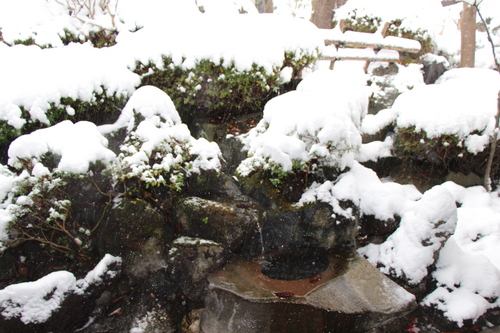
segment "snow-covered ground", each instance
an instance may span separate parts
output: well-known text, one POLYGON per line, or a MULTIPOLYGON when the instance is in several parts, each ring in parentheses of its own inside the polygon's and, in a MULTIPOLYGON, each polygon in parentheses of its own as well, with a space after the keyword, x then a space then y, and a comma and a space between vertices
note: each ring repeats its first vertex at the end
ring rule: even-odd
MULTIPOLYGON (((338 181, 311 185, 299 203, 317 200, 329 202, 338 214, 351 214, 338 206, 338 200, 349 199, 358 203, 363 214, 370 214, 382 220, 401 216, 401 227, 382 244, 371 244, 358 250, 385 273, 407 278, 410 283, 418 283, 427 275, 435 253, 440 253, 433 275, 439 286, 421 302, 427 306, 436 306, 451 320, 461 326, 466 319, 476 319, 489 309, 500 306, 500 201, 498 192, 489 193, 482 187, 467 188, 448 182, 421 193, 413 186, 379 179, 373 171, 364 167, 359 163, 390 155, 392 140, 361 145, 361 135, 374 133, 393 121, 400 127, 413 126, 426 131, 431 138, 443 134, 456 134, 471 153, 485 150, 495 128, 496 100, 500 85, 500 75, 494 71, 492 53, 485 33, 478 33, 477 69, 453 69, 433 85, 424 85, 419 65, 402 67, 396 81, 408 90, 397 99, 393 106, 374 115, 366 115, 367 99, 372 87, 366 86, 366 76, 357 64, 339 63, 333 71, 322 69, 311 71, 296 91, 275 98, 266 105, 262 122, 243 139, 252 154, 239 168, 241 175, 257 165, 280 165, 285 170, 290 170, 294 161, 306 162, 314 156, 322 158, 325 164, 347 168, 338 181)), ((31 118, 49 124, 45 113, 52 103, 58 105, 62 96, 91 102, 94 93, 116 94, 131 99, 116 124, 98 127, 88 122, 73 124, 67 121, 19 138, 11 144, 8 163, 14 166, 20 157, 34 159, 33 169, 20 175, 13 173, 3 166, 0 177, 0 239, 6 239, 13 205, 19 204, 10 194, 18 180, 46 175, 51 171, 38 162, 37 157, 48 151, 61 155, 59 170, 85 174, 89 164, 98 160, 111 165, 121 159, 108 149, 104 134, 116 127, 126 127, 142 140, 140 145, 129 146, 128 157, 121 158, 137 166, 161 140, 157 128, 172 130, 172 136, 181 141, 194 140, 182 124, 168 96, 150 87, 137 90, 140 78, 129 69, 137 61, 152 61, 160 65, 161 56, 166 54, 188 67, 199 59, 225 59, 244 69, 256 63, 268 69, 282 62, 284 51, 301 49, 312 52, 321 43, 319 31, 306 21, 295 19, 291 15, 308 17, 310 2, 276 1, 278 15, 258 15, 249 1, 196 1, 206 12, 202 15, 194 1, 173 0, 113 1, 106 10, 98 9, 92 19, 82 12, 70 17, 66 8, 54 0, 2 0, 0 4, 0 27, 6 43, 33 38, 38 45, 52 45, 48 50, 35 46, 9 46, 0 42, 0 118, 15 128, 21 128, 27 120, 21 116, 21 107, 29 111, 31 118), (67 30, 76 35, 86 35, 97 26, 118 29, 117 45, 97 50, 89 44, 63 46, 60 36, 67 30), (142 124, 131 124, 131 104, 135 110, 146 116, 142 124), (250 14, 237 16, 242 7, 250 14)), ((350 0, 338 13, 340 17, 356 7, 358 14, 376 15, 385 20, 402 19, 405 27, 426 29, 436 44, 436 50, 447 55, 453 67, 458 62, 460 39, 458 25, 461 4, 442 8, 439 0, 350 0)), ((4 316, 29 316, 27 321, 44 319, 45 313, 32 314, 42 303, 33 305, 22 298, 26 291, 38 285, 53 288, 53 275, 29 284, 14 285, 0 291, 4 316)), ((497 27, 494 42, 500 44, 500 3, 496 0, 484 0, 481 6, 484 15, 491 18, 491 27, 497 27)), ((218 168, 218 146, 197 140, 192 146, 199 156, 206 146, 208 168, 218 168)), ((63 292, 80 288, 73 275, 54 273, 63 275, 64 285, 57 286, 63 292)), ((176 162, 166 157, 164 168, 176 162)))

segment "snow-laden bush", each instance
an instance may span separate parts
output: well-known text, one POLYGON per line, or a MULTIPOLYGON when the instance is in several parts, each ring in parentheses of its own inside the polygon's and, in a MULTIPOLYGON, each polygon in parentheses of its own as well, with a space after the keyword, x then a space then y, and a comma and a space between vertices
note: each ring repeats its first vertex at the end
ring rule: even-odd
MULTIPOLYGON (((448 71, 433 85, 420 86, 399 96, 392 107, 394 114, 397 133, 396 151, 403 156, 424 159, 444 170, 459 171, 467 174, 471 172, 482 175, 490 141, 495 125, 495 117, 497 110, 497 99, 500 88, 500 75, 494 70, 462 68, 448 71)), ((492 173, 497 174, 498 169, 494 169, 492 173)))
POLYGON ((4 178, 3 201, 1 205, 0 234, 4 247, 26 241, 38 241, 52 251, 58 251, 71 256, 84 256, 89 247, 92 233, 97 228, 112 198, 109 188, 112 181, 107 172, 116 180, 121 180, 128 184, 133 183, 133 187, 126 189, 139 195, 142 187, 161 186, 170 190, 181 190, 186 176, 201 173, 208 170, 218 172, 220 168, 220 152, 218 146, 203 139, 196 140, 192 137, 186 125, 181 123, 180 118, 170 98, 158 88, 146 86, 137 90, 132 96, 115 124, 98 127, 91 122, 79 122, 75 124, 67 120, 50 127, 21 136, 12 142, 9 148, 9 165, 19 173, 13 173, 5 168, 2 174, 4 178), (100 132, 118 136, 122 128, 127 134, 120 146, 121 152, 118 156, 107 148, 108 141, 100 132), (90 218, 91 214, 87 212, 87 218, 75 218, 75 211, 87 209, 101 218, 90 218))
MULTIPOLYGON (((88 202, 88 192, 99 192, 98 181, 94 179, 95 173, 103 170, 105 165, 115 158, 115 154, 107 148, 107 141, 99 132, 94 124, 89 122, 81 122, 74 124, 68 120, 48 128, 41 129, 20 137, 13 141, 9 149, 9 165, 18 172, 18 176, 4 168, 3 176, 7 179, 5 193, 2 204, 2 219, 0 223, 0 234, 3 247, 29 241, 38 241, 50 251, 56 251, 72 256, 84 256, 90 242, 88 241, 92 231, 98 226, 99 220, 84 218, 75 218, 71 216, 75 203, 88 202)), ((94 199, 96 203, 102 200, 98 194, 94 199)))
POLYGON ((376 2, 364 0, 355 0, 348 2, 343 6, 335 11, 335 20, 345 20, 347 24, 347 30, 351 30, 372 33, 376 31, 380 28, 382 23, 391 23, 386 35, 414 39, 419 41, 421 45, 421 49, 418 54, 403 54, 405 58, 404 62, 413 62, 421 56, 434 50, 433 34, 437 26, 442 23, 445 14, 439 1, 431 0, 422 1, 417 5, 411 5, 406 1, 384 0, 376 2))
POLYGON ((293 91, 277 97, 268 102, 265 107, 263 118, 256 127, 242 137, 248 156, 237 169, 237 173, 242 176, 247 176, 256 171, 270 172, 273 184, 278 185, 282 179, 294 173, 313 174, 325 168, 331 168, 341 171, 351 166, 354 160, 354 155, 361 145, 361 136, 353 121, 353 114, 357 113, 358 117, 366 110, 367 99, 362 96, 356 101, 350 101, 343 99, 341 94, 325 94, 308 91, 293 91), (359 108, 358 112, 353 110, 353 106, 359 108))
POLYGON ((121 152, 110 168, 113 175, 116 179, 123 180, 136 179, 143 183, 146 188, 153 186, 165 186, 174 190, 181 190, 184 184, 185 177, 193 173, 199 173, 205 170, 220 171, 220 150, 216 143, 202 139, 194 139, 186 125, 182 123, 173 103, 167 94, 153 86, 144 86, 137 90, 132 96, 115 124, 100 127, 103 132, 117 131, 122 128, 126 128, 126 137, 120 148, 121 152))
POLYGON ((28 133, 38 128, 49 126, 68 119, 73 121, 90 120, 96 123, 106 123, 117 117, 125 99, 133 92, 140 82, 138 76, 116 61, 117 54, 111 49, 96 49, 87 44, 75 44, 59 49, 41 49, 36 46, 18 46, 8 47, 0 43, 0 56, 3 60, 0 64, 2 75, 0 79, 0 124, 2 131, 0 135, 0 144, 7 145, 17 136, 28 133))
POLYGON ((118 41, 117 47, 132 53, 137 61, 135 65, 135 72, 141 75, 143 85, 154 85, 165 91, 172 99, 184 121, 206 116, 214 120, 224 120, 239 114, 259 112, 267 100, 276 95, 283 83, 293 78, 297 79, 303 69, 312 65, 318 58, 324 43, 319 34, 319 30, 309 22, 302 20, 270 15, 250 15, 230 16, 223 19, 218 16, 201 15, 187 27, 185 22, 180 24, 174 20, 151 28, 146 27, 129 36, 118 41), (292 72, 287 78, 280 75, 284 69, 292 72), (180 26, 186 29, 178 33, 170 33, 177 30, 180 26), (157 44, 151 43, 151 40, 162 41, 157 44))

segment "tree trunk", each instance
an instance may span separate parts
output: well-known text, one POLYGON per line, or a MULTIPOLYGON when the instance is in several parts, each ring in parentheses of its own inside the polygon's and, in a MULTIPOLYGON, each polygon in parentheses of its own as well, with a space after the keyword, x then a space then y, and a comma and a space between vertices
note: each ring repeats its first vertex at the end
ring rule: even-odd
POLYGON ((338 8, 343 5, 348 1, 346 0, 313 0, 313 12, 311 18, 311 22, 313 22, 318 28, 329 29, 333 28, 333 20, 334 14, 333 10, 338 8))
POLYGON ((274 8, 273 4, 273 0, 257 0, 255 3, 259 13, 273 13, 273 8, 274 8))
POLYGON ((475 63, 475 59, 476 41, 475 37, 476 31, 476 16, 477 10, 475 6, 471 6, 464 2, 460 21, 461 39, 461 58, 460 67, 474 67, 475 63))

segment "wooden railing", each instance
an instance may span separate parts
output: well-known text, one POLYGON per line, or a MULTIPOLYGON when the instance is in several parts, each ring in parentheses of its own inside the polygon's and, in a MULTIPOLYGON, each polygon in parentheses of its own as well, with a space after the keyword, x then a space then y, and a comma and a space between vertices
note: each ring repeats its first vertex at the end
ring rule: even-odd
POLYGON ((322 29, 326 47, 323 55, 322 60, 331 60, 330 68, 332 69, 336 60, 359 60, 366 61, 365 71, 370 62, 400 62, 399 52, 418 53, 421 48, 420 42, 410 39, 385 35, 390 24, 386 23, 382 24, 380 29, 374 33, 367 33, 351 31, 345 31, 345 21, 341 20, 334 29, 322 29))

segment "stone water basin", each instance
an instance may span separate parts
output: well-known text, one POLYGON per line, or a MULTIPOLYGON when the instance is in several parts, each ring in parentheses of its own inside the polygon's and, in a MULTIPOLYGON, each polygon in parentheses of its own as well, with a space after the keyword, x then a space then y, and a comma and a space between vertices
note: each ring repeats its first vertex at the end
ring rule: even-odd
POLYGON ((344 273, 346 269, 348 261, 340 256, 332 255, 325 257, 327 261, 326 268, 313 273, 304 278, 290 280, 271 278, 268 276, 279 275, 268 268, 268 274, 264 274, 266 266, 270 261, 270 257, 258 257, 251 260, 247 260, 243 258, 237 258, 218 272, 209 277, 209 281, 211 285, 238 295, 244 299, 265 302, 274 302, 284 299, 289 302, 302 302, 299 300, 291 300, 292 297, 297 299, 305 297, 314 290, 324 285, 334 278, 344 273))
POLYGON ((416 306, 415 297, 381 273, 365 259, 357 255, 352 258, 346 259, 329 253, 328 257, 328 267, 322 271, 307 278, 295 280, 280 280, 270 278, 262 273, 262 264, 266 264, 269 258, 257 258, 250 260, 242 258, 236 258, 221 270, 209 276, 209 287, 200 323, 200 333, 290 332, 310 333, 333 332, 366 332, 375 327, 388 324, 393 320, 412 311, 416 306))

